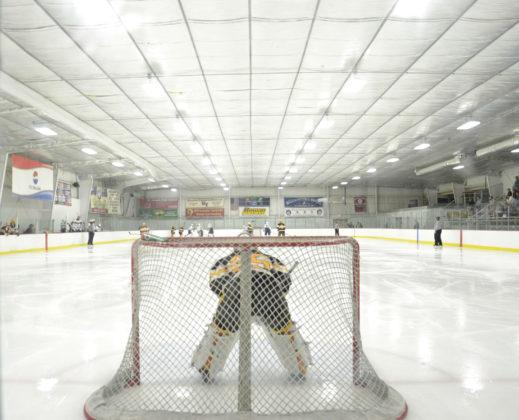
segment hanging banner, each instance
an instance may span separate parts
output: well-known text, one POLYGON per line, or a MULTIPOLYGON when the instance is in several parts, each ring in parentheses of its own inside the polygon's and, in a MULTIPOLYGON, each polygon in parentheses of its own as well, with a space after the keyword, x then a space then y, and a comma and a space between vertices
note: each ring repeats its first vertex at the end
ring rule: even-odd
POLYGON ((325 199, 322 197, 285 197, 284 199, 285 209, 284 213, 286 217, 320 217, 324 216, 324 205, 325 199))
POLYGON ((239 197, 238 200, 238 204, 239 214, 241 217, 262 216, 269 216, 270 202, 270 197, 239 197))
POLYGON ((95 183, 92 187, 90 199, 90 212, 98 214, 108 214, 107 203, 107 190, 100 185, 95 185, 95 183))
POLYGON ((107 189, 107 210, 108 214, 120 215, 121 214, 120 195, 118 191, 116 190, 111 189, 107 189))
POLYGON ((56 185, 55 204, 68 206, 72 206, 71 188, 71 184, 64 181, 58 180, 56 185))
POLYGON ((139 201, 140 204, 139 213, 140 216, 146 218, 178 218, 178 200, 174 199, 151 199, 141 198, 139 201))
POLYGON ((367 197, 365 196, 355 196, 354 199, 354 205, 355 213, 365 213, 367 210, 367 197))
POLYGON ((209 199, 190 199, 186 200, 186 204, 185 217, 188 219, 203 219, 208 218, 212 219, 217 218, 224 218, 224 198, 211 198, 209 199))
POLYGON ((52 200, 54 195, 53 180, 53 166, 18 155, 11 155, 12 171, 12 193, 26 198, 44 200, 52 200))

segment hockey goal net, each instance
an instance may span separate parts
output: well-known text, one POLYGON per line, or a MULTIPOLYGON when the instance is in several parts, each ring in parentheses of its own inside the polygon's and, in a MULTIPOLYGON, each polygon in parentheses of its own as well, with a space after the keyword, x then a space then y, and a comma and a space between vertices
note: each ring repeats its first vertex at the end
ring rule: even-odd
POLYGON ((161 242, 137 240, 132 247, 132 328, 122 363, 112 380, 89 397, 84 408, 87 419, 232 419, 273 417, 335 419, 403 419, 408 411, 404 398, 379 378, 363 352, 359 328, 359 247, 354 239, 325 237, 246 238, 187 238, 161 242))

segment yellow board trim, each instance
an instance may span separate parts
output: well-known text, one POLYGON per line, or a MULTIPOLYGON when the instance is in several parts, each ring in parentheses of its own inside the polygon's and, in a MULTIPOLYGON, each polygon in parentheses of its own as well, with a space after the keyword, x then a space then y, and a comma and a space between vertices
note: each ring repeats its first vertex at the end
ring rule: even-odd
MULTIPOLYGON (((45 247, 39 248, 33 248, 17 250, 5 251, 0 251, 0 255, 9 255, 21 253, 36 252, 45 252, 45 247)), ((48 247, 48 251, 62 250, 74 248, 87 246, 87 243, 83 243, 79 244, 72 244, 68 245, 52 246, 48 247)), ((129 239, 122 239, 106 241, 100 241, 95 243, 95 245, 102 245, 118 243, 126 242, 135 241, 135 239, 131 238, 129 239)))
MULTIPOLYGON (((512 248, 492 246, 476 245, 464 243, 462 247, 460 247, 460 243, 448 243, 444 242, 443 245, 446 246, 461 248, 467 248, 471 249, 482 250, 503 251, 510 252, 519 252, 519 248, 512 248)), ((401 242, 412 243, 416 244, 417 240, 398 238, 394 238, 379 236, 371 236, 355 235, 354 238, 371 239, 384 240, 401 242)), ((432 241, 418 241, 418 244, 425 245, 432 245, 435 243, 432 241)))

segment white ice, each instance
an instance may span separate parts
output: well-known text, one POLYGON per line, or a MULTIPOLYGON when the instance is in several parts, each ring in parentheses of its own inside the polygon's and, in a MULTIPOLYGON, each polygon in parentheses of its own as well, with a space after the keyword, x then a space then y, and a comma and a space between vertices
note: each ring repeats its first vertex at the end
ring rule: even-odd
MULTIPOLYGON (((519 267, 517 254, 445 248, 441 250, 383 241, 361 240, 361 326, 364 350, 380 377, 400 392, 409 404, 409 420, 466 419, 519 419, 519 267)), ((83 418, 82 409, 85 399, 113 376, 121 360, 130 328, 130 244, 98 246, 91 254, 84 248, 51 252, 47 255, 35 253, 0 256, 2 405, 2 420, 43 419, 78 420, 83 418)))

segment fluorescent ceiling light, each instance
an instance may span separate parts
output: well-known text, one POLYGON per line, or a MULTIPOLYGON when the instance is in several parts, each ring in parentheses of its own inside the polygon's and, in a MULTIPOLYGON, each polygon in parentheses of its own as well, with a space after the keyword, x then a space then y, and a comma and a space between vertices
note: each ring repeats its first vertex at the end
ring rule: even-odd
POLYGON ((304 151, 309 152, 309 151, 313 151, 316 147, 316 145, 315 141, 307 141, 307 142, 304 147, 304 151))
POLYGON ((289 167, 289 172, 292 173, 296 173, 298 172, 298 168, 296 167, 291 167, 290 169, 289 167))
POLYGON ((359 176, 356 176, 352 177, 352 180, 359 180, 362 178, 359 176))
POLYGON ((278 190, 282 190, 285 188, 282 186, 278 186, 278 190))
POLYGON ((143 173, 140 171, 136 171, 135 170, 134 175, 139 177, 143 176, 143 173))
POLYGON ((298 156, 296 159, 296 163, 300 164, 305 162, 305 160, 306 160, 304 156, 298 156))
POLYGON ((220 183, 221 188, 222 187, 225 187, 227 185, 224 183, 220 183))
POLYGON ((204 157, 202 160, 202 164, 205 166, 207 166, 211 164, 211 161, 209 157, 204 157))
POLYGON ((170 191, 173 192, 177 192, 177 189, 175 188, 171 188, 170 191))
POLYGON ((42 126, 37 126, 39 127, 34 127, 34 130, 43 135, 48 136, 56 136, 57 134, 58 133, 48 127, 42 126))
POLYGON ((476 157, 480 157, 490 153, 493 153, 505 149, 519 145, 519 137, 512 137, 502 141, 476 150, 476 157))
POLYGON ((214 179, 218 182, 222 181, 222 178, 220 177, 215 177, 214 179))
POLYGON ((145 81, 142 87, 145 94, 154 98, 161 98, 164 93, 164 91, 158 80, 152 77, 151 77, 146 81, 145 81))
POLYGON ((343 185, 347 185, 349 183, 346 181, 344 181, 339 184, 343 185))
POLYGON ((308 133, 312 132, 313 126, 314 128, 314 124, 313 120, 307 120, 305 123, 304 130, 307 134, 308 133))
POLYGON ((286 180, 289 180, 293 177, 291 175, 287 175, 283 178, 286 180))
POLYGON ((286 181, 283 181, 279 184, 284 185, 288 184, 287 183, 286 181))
POLYGON ((480 125, 480 121, 472 120, 471 120, 457 127, 457 130, 468 130, 480 125))
POLYGON ((317 129, 321 130, 322 129, 326 129, 331 128, 334 124, 334 120, 333 120, 327 116, 325 116, 321 121, 318 126, 317 129))
POLYGON ((153 178, 148 178, 148 181, 151 182, 155 182, 155 179, 153 178))
POLYGON ((363 89, 363 87, 367 84, 366 80, 362 79, 357 76, 353 75, 347 82, 344 86, 343 91, 347 93, 356 93, 363 89))
POLYGON ((454 157, 456 158, 449 159, 426 167, 420 168, 415 169, 415 174, 418 176, 422 175, 442 169, 449 166, 457 165, 461 162, 459 157, 454 157))
POLYGON ((394 163, 399 161, 399 158, 395 157, 391 158, 390 158, 385 161, 388 163, 394 163))
POLYGON ((517 148, 512 150, 511 149, 511 153, 519 153, 519 148, 517 148))
POLYGON ((430 147, 430 144, 426 143, 421 143, 423 144, 420 144, 414 147, 414 150, 424 150, 430 147))
POLYGON ((370 168, 365 172, 372 173, 373 173, 377 171, 377 169, 373 167, 371 168, 370 168))
POLYGON ((464 165, 460 165, 453 167, 453 170, 459 170, 464 168, 464 165))
POLYGON ((229 191, 229 187, 223 187, 224 192, 225 191, 229 191))
POLYGON ((214 167, 210 167, 212 168, 209 168, 208 172, 209 174, 214 175, 218 173, 218 172, 214 167))
POLYGON ((118 167, 120 168, 125 166, 123 162, 117 161, 113 161, 112 164, 113 166, 118 167))
POLYGON ((169 185, 167 184, 162 184, 161 187, 164 188, 169 188, 169 185))
POLYGON ((307 172, 312 173, 314 172, 314 169, 308 169, 310 170, 307 172))
POLYGON ((335 190, 339 188, 337 185, 335 185, 331 187, 333 188, 331 189, 335 190))
POLYGON ((196 141, 192 141, 190 147, 191 145, 191 149, 193 152, 198 154, 203 153, 203 149, 201 145, 197 142, 196 141))
POLYGON ((392 16, 402 18, 419 18, 424 16, 429 0, 399 0, 394 10, 393 11, 392 16))
POLYGON ((82 152, 89 155, 96 155, 97 153, 98 152, 93 149, 86 147, 85 147, 81 149, 82 152))

